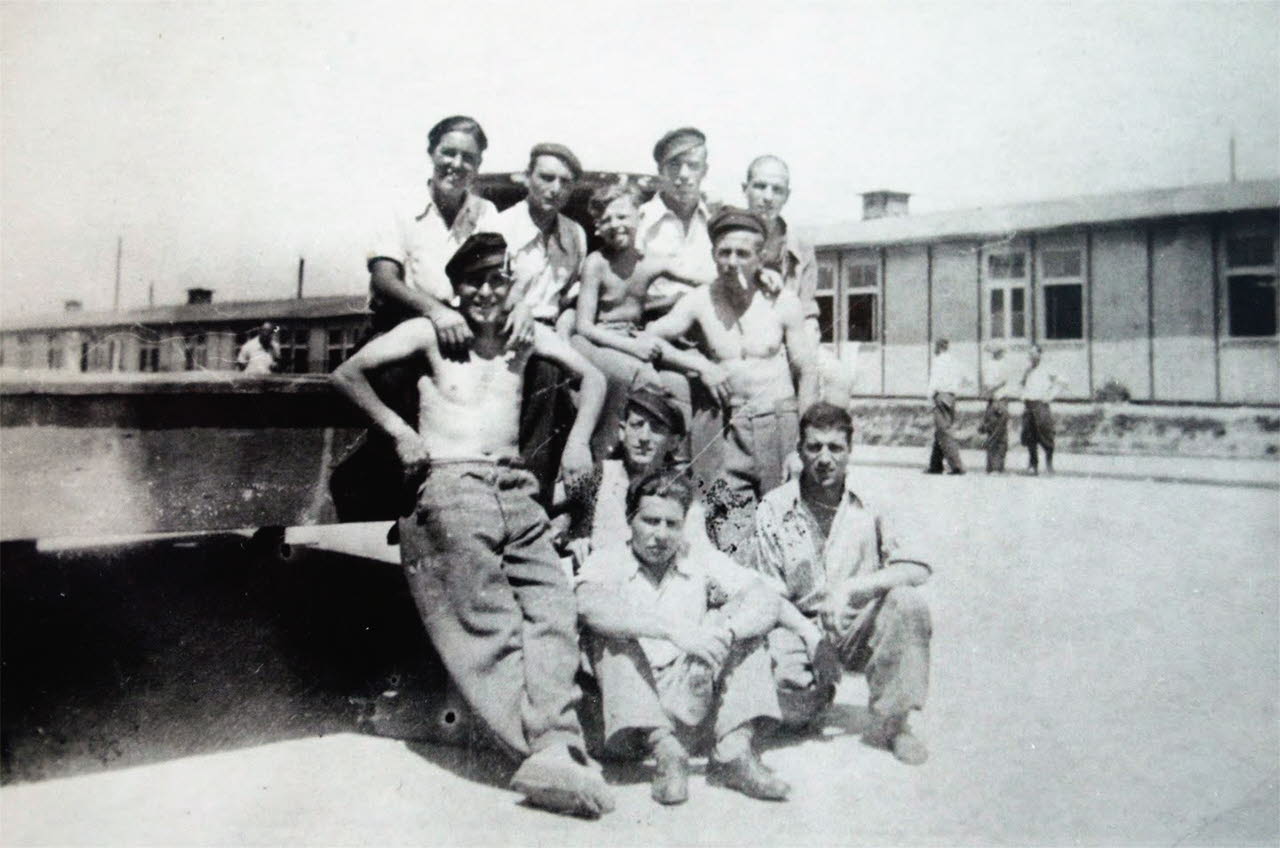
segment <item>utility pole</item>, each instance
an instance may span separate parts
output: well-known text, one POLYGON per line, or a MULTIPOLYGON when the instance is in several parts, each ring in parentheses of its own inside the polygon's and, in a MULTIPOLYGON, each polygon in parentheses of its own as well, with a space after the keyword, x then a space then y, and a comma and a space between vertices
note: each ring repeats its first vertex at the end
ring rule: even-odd
POLYGON ((123 239, 121 234, 117 241, 117 247, 115 271, 115 281, 113 301, 113 311, 119 311, 120 299, 122 256, 122 245, 123 239))
POLYGON ((1229 138, 1229 181, 1233 183, 1237 181, 1236 168, 1236 141, 1234 131, 1229 138))
POLYGON ((154 307, 154 282, 149 284, 148 291, 148 307, 154 307))
POLYGON ((303 295, 304 271, 305 259, 301 256, 298 263, 297 280, 297 299, 302 299, 303 295))

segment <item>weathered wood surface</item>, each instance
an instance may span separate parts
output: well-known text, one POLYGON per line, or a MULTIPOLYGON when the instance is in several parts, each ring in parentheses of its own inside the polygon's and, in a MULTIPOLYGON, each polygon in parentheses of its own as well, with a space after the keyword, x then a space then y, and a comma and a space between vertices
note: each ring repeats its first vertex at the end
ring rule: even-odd
POLYGON ((360 421, 321 375, 246 378, 227 374, 151 375, 91 379, 68 379, 46 375, 18 380, 7 374, 0 384, 0 538, 4 540, 216 530, 331 523, 337 519, 328 490, 329 471, 360 433, 360 421))

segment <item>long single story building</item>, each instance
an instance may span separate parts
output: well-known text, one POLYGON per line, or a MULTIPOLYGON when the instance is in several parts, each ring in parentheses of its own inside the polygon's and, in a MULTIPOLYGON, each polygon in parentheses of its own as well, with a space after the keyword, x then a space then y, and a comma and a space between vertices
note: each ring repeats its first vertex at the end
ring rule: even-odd
POLYGON ((1069 383, 1064 398, 1088 399, 1109 384, 1137 401, 1280 405, 1280 346, 1277 335, 1277 240, 1280 180, 1260 180, 1094 196, 1058 201, 917 215, 907 215, 907 194, 889 191, 864 193, 864 220, 814 230, 820 267, 819 294, 823 339, 852 376, 856 396, 922 396, 927 389, 933 341, 944 337, 973 382, 972 395, 992 371, 991 349, 996 344, 1020 359, 1032 343, 1041 345, 1045 362, 1069 383))

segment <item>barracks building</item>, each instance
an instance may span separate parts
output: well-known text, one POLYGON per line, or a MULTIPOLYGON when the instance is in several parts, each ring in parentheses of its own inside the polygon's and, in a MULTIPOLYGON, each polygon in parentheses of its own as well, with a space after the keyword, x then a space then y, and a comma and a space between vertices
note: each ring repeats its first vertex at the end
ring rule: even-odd
POLYGON ((886 191, 866 193, 862 221, 813 231, 820 266, 818 292, 823 338, 852 378, 854 394, 869 396, 924 396, 928 383, 932 342, 949 338, 952 352, 977 387, 992 367, 990 349, 997 344, 1019 358, 1033 342, 1041 346, 1045 361, 1070 384, 1063 398, 1089 399, 1105 386, 1122 387, 1134 401, 1280 405, 1280 340, 1277 336, 1277 227, 1280 209, 1280 179, 1103 195, 1058 201, 918 215, 907 215, 908 194, 886 191))
MULTIPOLYGON (((908 195, 884 190, 864 194, 862 221, 814 230, 819 266, 818 298, 823 339, 860 396, 921 397, 927 389, 932 342, 944 336, 977 390, 992 367, 990 349, 999 344, 1016 360, 1034 343, 1069 386, 1064 398, 1085 400, 1120 388, 1135 401, 1280 405, 1280 339, 1277 335, 1277 232, 1280 215, 1280 179, 1085 197, 1059 201, 917 215, 907 215, 908 195)), ((264 319, 280 324, 283 373, 327 373, 350 353, 363 330, 365 295, 215 303, 208 289, 190 289, 189 303, 112 313, 83 313, 73 301, 62 314, 0 325, 0 367, 71 372, 161 372, 234 369, 235 352, 264 319)), ((505 178, 490 174, 477 186, 503 208, 524 192, 505 178)), ((571 216, 581 218, 586 208, 570 207, 571 216)))

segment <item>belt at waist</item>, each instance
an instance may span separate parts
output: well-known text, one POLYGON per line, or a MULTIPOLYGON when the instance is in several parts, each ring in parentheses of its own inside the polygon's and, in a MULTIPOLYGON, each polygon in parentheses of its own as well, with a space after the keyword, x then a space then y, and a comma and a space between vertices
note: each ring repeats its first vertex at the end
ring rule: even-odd
POLYGON ((777 401, 772 404, 763 404, 733 399, 729 403, 728 407, 732 416, 751 418, 770 415, 792 413, 798 413, 798 401, 794 398, 786 398, 777 401))
POLYGON ((501 468, 506 468, 520 470, 527 470, 527 464, 522 456, 492 456, 476 455, 474 456, 467 456, 440 458, 431 458, 430 463, 431 468, 459 465, 476 464, 501 468))

